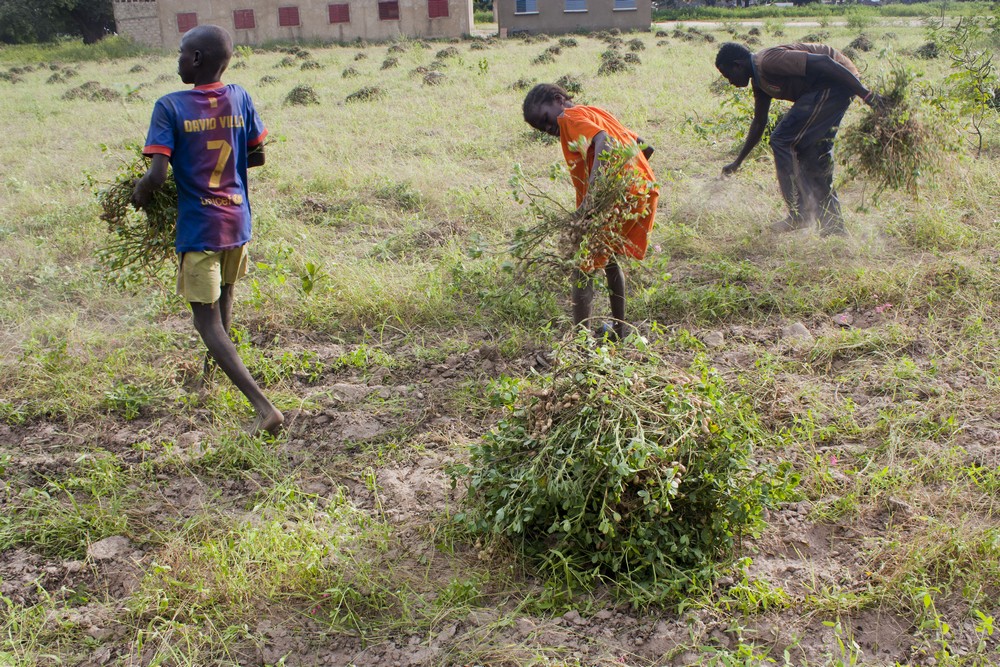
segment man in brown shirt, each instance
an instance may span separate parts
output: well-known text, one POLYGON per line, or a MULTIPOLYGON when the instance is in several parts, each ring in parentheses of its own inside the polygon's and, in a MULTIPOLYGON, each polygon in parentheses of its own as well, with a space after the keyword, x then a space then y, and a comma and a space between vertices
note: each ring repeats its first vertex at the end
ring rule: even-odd
POLYGON ((822 44, 798 43, 773 47, 752 54, 744 45, 729 42, 722 45, 716 57, 716 68, 731 84, 742 88, 752 83, 755 104, 753 117, 744 145, 735 161, 723 168, 723 174, 733 174, 760 140, 766 127, 771 102, 774 98, 792 101, 793 105, 772 132, 770 139, 780 188, 790 215, 772 226, 775 231, 789 231, 814 225, 818 221, 823 235, 845 233, 839 201, 833 187, 833 142, 839 125, 853 97, 857 95, 870 105, 880 103, 879 96, 865 87, 858 79, 858 70, 848 58, 834 48, 822 44))

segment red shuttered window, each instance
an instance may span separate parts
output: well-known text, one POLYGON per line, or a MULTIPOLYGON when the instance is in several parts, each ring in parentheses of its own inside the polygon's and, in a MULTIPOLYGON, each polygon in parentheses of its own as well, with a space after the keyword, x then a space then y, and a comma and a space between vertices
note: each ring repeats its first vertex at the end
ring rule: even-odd
POLYGON ((449 16, 449 0, 428 0, 428 12, 429 18, 440 18, 449 16))
POLYGON ((176 14, 178 30, 180 33, 184 33, 198 26, 197 12, 185 12, 176 14))
POLYGON ((284 27, 295 27, 300 25, 299 14, 299 10, 297 6, 278 7, 278 18, 279 26, 284 27))
POLYGON ((233 12, 235 29, 240 30, 252 30, 256 28, 254 9, 238 9, 233 12))
POLYGON ((391 1, 378 1, 378 12, 380 20, 399 20, 399 2, 395 0, 391 1))
POLYGON ((328 5, 329 11, 329 21, 331 24, 340 23, 350 23, 350 5, 347 3, 338 3, 328 5))

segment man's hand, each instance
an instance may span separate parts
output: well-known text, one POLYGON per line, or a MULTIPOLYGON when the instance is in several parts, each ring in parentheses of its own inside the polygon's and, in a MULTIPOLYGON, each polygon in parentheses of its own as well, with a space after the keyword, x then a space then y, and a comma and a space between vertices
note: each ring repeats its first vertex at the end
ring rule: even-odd
POLYGON ((131 202, 136 209, 143 209, 151 202, 153 191, 148 185, 145 178, 134 181, 134 189, 131 198, 131 202))
POLYGON ((737 161, 727 165, 723 167, 722 171, 723 175, 732 175, 741 167, 741 163, 737 161))
POLYGON ((888 104, 886 98, 871 90, 864 102, 871 108, 875 110, 880 110, 885 109, 888 104))

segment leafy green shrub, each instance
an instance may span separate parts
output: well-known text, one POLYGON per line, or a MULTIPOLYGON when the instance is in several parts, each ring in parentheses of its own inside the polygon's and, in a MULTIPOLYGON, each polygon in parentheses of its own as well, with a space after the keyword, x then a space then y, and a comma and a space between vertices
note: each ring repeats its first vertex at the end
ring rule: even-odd
POLYGON ((786 465, 762 466, 753 460, 753 446, 764 435, 758 420, 740 398, 729 393, 716 373, 699 363, 693 375, 673 367, 639 340, 636 348, 596 347, 584 336, 557 349, 552 374, 518 382, 505 377, 494 384, 491 400, 505 412, 495 429, 472 447, 470 462, 451 471, 469 485, 465 510, 456 517, 474 532, 511 538, 548 575, 570 590, 606 582, 636 604, 667 599, 706 584, 714 576, 716 560, 727 555, 741 535, 760 530, 762 509, 773 501, 786 498, 797 482, 786 465))

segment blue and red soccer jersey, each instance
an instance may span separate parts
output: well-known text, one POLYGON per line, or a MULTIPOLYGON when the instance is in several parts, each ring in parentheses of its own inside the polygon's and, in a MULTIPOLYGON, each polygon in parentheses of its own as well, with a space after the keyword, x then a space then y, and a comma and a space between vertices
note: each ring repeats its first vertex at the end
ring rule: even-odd
POLYGON ((218 82, 166 95, 156 101, 143 154, 163 154, 170 158, 179 197, 176 248, 177 252, 228 250, 242 246, 251 239, 251 215, 247 187, 248 150, 263 143, 267 133, 248 93, 242 87, 218 82))

